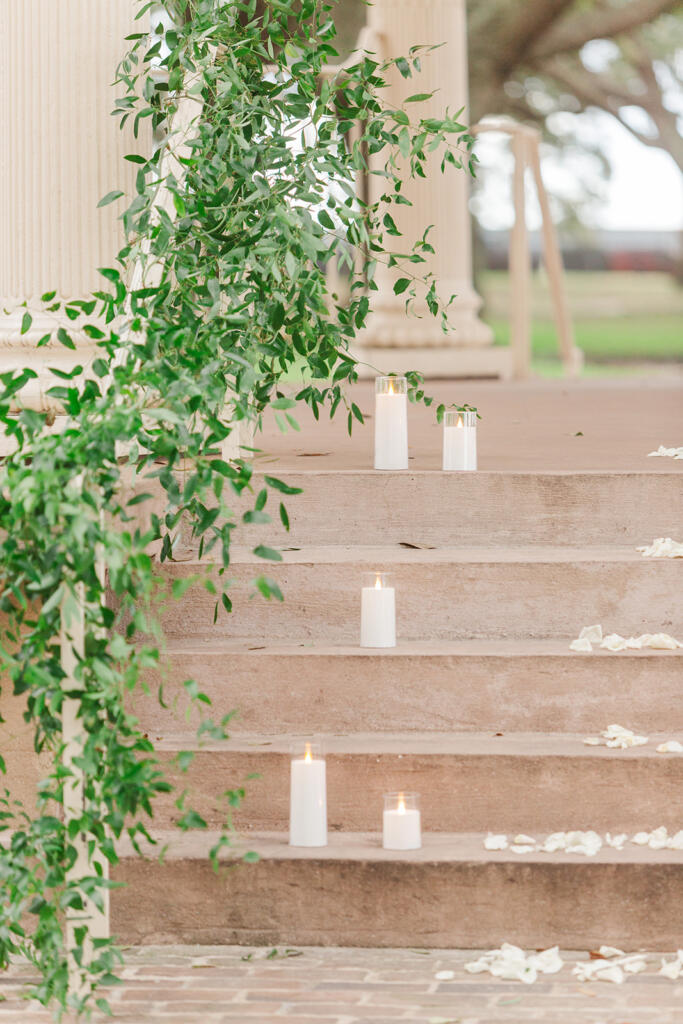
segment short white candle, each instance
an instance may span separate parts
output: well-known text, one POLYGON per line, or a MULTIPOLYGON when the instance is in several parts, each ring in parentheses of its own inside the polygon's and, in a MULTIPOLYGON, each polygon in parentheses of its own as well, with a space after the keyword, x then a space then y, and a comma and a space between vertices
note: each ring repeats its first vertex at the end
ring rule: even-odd
POLYGON ((306 743, 301 756, 296 756, 291 760, 290 793, 290 845, 300 847, 322 847, 327 845, 326 767, 319 745, 306 743))
POLYGON ((387 574, 377 572, 365 574, 365 584, 362 589, 361 610, 361 633, 360 646, 371 648, 387 648, 396 646, 395 608, 395 589, 387 585, 388 579, 387 574))
POLYGON ((391 850, 409 850, 421 848, 421 818, 418 806, 419 798, 417 793, 393 793, 385 795, 384 800, 383 827, 383 848, 391 850))
POLYGON ((375 451, 374 468, 378 470, 404 470, 408 468, 407 411, 407 381, 405 377, 385 377, 376 377, 375 426, 375 451))
POLYGON ((444 416, 443 451, 443 460, 442 467, 444 471, 477 470, 476 412, 469 410, 462 411, 448 410, 444 416))

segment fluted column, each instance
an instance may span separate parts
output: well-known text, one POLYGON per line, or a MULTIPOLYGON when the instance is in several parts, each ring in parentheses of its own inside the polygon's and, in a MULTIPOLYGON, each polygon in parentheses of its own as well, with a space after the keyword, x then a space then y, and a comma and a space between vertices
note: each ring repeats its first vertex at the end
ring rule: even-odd
MULTIPOLYGON (((442 298, 458 295, 448 314, 454 330, 444 336, 439 319, 430 315, 425 305, 415 304, 420 320, 405 313, 405 295, 395 296, 392 286, 401 273, 378 265, 375 279, 380 291, 373 297, 373 313, 358 356, 385 370, 421 369, 430 376, 442 376, 508 372, 501 364, 501 350, 492 349, 492 332, 478 317, 481 301, 472 284, 471 225, 468 207, 469 190, 468 173, 447 166, 445 174, 440 173, 441 156, 437 153, 428 157, 427 178, 405 182, 404 192, 414 205, 397 207, 391 212, 404 238, 396 240, 399 252, 419 238, 428 225, 434 225, 428 238, 436 250, 427 267, 436 275, 437 291, 442 298)), ((394 68, 384 102, 398 106, 412 93, 435 92, 431 100, 413 106, 412 112, 421 116, 440 116, 447 106, 452 113, 466 107, 460 119, 467 124, 467 62, 465 0, 375 0, 369 8, 368 25, 382 57, 406 56, 416 43, 445 44, 422 57, 422 71, 406 80, 394 68)), ((370 188, 381 188, 382 179, 370 177, 370 188)))
POLYGON ((41 408, 48 404, 43 392, 57 380, 44 369, 48 365, 64 368, 87 360, 93 349, 87 338, 72 332, 80 351, 72 354, 62 346, 36 350, 33 343, 49 328, 62 323, 38 313, 41 293, 56 290, 60 300, 84 297, 102 283, 96 268, 111 265, 124 240, 119 217, 124 200, 98 210, 97 201, 116 188, 131 193, 135 168, 122 157, 138 148, 128 125, 123 133, 110 113, 116 93, 112 86, 116 68, 128 45, 124 37, 134 31, 135 0, 0 0, 0 273, 0 371, 30 364, 41 376, 21 395, 26 404, 41 408), (35 323, 27 336, 18 334, 22 312, 15 309, 26 300, 35 323))

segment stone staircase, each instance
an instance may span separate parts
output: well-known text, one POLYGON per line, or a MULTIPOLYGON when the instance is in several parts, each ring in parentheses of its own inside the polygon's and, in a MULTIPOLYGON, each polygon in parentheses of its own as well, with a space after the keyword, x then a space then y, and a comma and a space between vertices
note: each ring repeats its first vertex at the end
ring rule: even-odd
MULTIPOLYGON (((626 635, 663 630, 683 638, 680 562, 643 559, 634 549, 658 536, 679 535, 683 497, 680 472, 488 472, 446 475, 434 471, 391 473, 327 469, 278 473, 305 493, 287 500, 292 524, 289 535, 272 528, 268 541, 285 547, 283 564, 264 566, 286 594, 284 604, 247 597, 264 563, 249 553, 265 529, 247 527, 237 536, 230 576, 235 580, 234 613, 212 625, 213 603, 196 587, 164 612, 169 658, 165 710, 153 698, 140 698, 136 711, 166 756, 195 747, 193 721, 184 719, 182 680, 194 675, 212 699, 217 716, 236 708, 232 740, 199 748, 187 782, 210 830, 170 836, 176 809, 171 800, 157 806, 158 837, 170 844, 163 863, 125 855, 116 876, 130 885, 112 895, 113 930, 128 942, 323 944, 428 947, 483 947, 507 940, 530 946, 592 947, 605 941, 626 948, 680 946, 683 905, 683 853, 626 845, 622 852, 606 847, 595 857, 485 851, 486 831, 540 835, 572 828, 619 832, 682 827, 683 757, 657 755, 655 739, 682 737, 682 652, 570 653, 568 642, 593 621, 626 635), (294 850, 287 845, 289 750, 292 737, 322 734, 328 751, 329 847, 294 850), (394 574, 399 645, 391 651, 358 648, 361 572, 378 568, 394 574), (421 792, 424 849, 402 854, 381 849, 381 793, 401 789, 421 792), (228 863, 216 875, 205 858, 219 828, 218 795, 256 772, 237 815, 238 849, 259 852, 257 864, 228 863), (650 734, 650 745, 626 751, 584 746, 582 739, 613 722, 650 734)), ((168 580, 196 572, 196 564, 185 562, 164 567, 168 580)))

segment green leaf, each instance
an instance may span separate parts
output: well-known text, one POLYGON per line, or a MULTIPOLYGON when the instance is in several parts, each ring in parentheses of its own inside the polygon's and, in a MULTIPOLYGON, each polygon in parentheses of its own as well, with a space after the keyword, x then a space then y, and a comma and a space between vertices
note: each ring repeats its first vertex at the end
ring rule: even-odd
POLYGON ((283 503, 280 503, 279 510, 280 518, 285 530, 290 531, 290 522, 288 514, 286 509, 283 503))
POLYGON ((408 103, 413 102, 420 102, 425 101, 431 98, 435 93, 418 93, 410 96, 406 98, 404 102, 408 103))
POLYGON ((32 321, 32 317, 29 312, 25 312, 22 318, 20 334, 25 335, 31 327, 32 321))
POLYGON ((97 206, 98 208, 106 206, 120 198, 125 194, 119 190, 115 190, 110 192, 106 195, 98 202, 97 206))
POLYGON ((302 493, 302 488, 289 485, 283 481, 265 474, 264 479, 266 484, 279 492, 289 495, 294 495, 302 493))
POLYGON ((404 277, 398 279, 394 284, 393 289, 395 294, 399 295, 406 291, 409 286, 410 286, 411 282, 409 278, 404 277))
POLYGON ((395 62, 397 68, 403 77, 407 78, 411 77, 411 69, 409 64, 405 57, 398 57, 395 62))
POLYGON ((253 553, 258 557, 269 560, 276 561, 282 561, 282 554, 276 550, 261 544, 254 548, 253 553))
POLYGON ((69 349, 73 350, 77 349, 75 343, 67 332, 64 328, 60 327, 57 332, 57 337, 60 342, 69 349))

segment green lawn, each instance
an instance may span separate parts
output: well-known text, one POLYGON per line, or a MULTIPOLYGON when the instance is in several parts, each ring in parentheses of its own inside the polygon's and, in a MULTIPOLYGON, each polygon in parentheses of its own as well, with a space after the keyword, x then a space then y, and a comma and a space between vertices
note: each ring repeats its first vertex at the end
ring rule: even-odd
MULTIPOLYGON (((631 317, 608 317, 600 319, 574 320, 575 343, 584 351, 587 362, 658 361, 674 362, 683 361, 683 317, 651 314, 631 317)), ((558 358, 558 344, 553 322, 535 320, 532 330, 532 349, 534 358, 547 359, 558 358)), ((509 340, 509 323, 502 320, 488 319, 495 333, 496 344, 507 344, 509 340)))
MULTIPOLYGON (((566 286, 577 345, 583 349, 588 367, 592 366, 650 362, 683 362, 683 292, 668 275, 644 273, 591 273, 569 272, 566 276, 566 286)), ((532 294, 532 345, 534 361, 550 365, 559 358, 547 283, 541 274, 533 277, 532 294)), ((497 344, 507 344, 509 339, 508 312, 511 300, 508 274, 503 272, 486 272, 479 283, 485 302, 484 317, 493 327, 497 344)))

